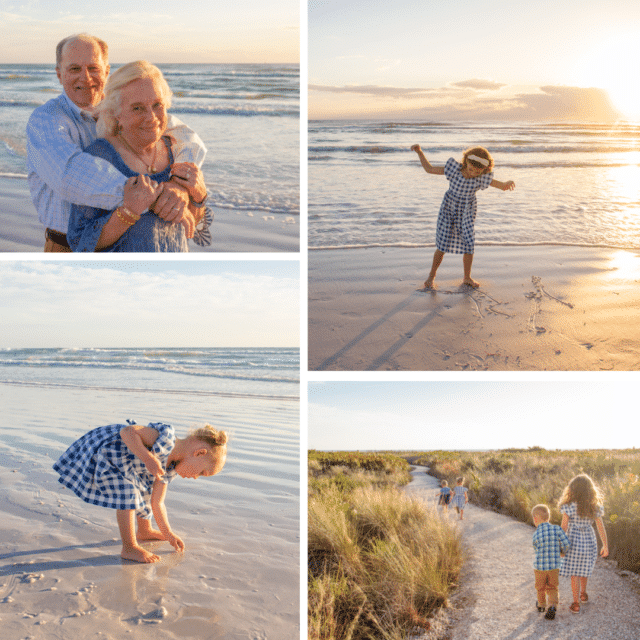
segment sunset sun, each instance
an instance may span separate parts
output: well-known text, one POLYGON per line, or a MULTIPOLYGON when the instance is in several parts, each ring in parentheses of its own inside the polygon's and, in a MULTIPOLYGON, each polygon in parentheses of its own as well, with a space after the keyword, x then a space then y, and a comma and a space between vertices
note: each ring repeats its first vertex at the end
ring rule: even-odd
POLYGON ((640 121, 640 80, 636 74, 630 72, 631 65, 640 58, 640 33, 629 33, 608 39, 592 49, 590 56, 580 62, 581 84, 602 88, 607 92, 614 106, 626 119, 640 121))

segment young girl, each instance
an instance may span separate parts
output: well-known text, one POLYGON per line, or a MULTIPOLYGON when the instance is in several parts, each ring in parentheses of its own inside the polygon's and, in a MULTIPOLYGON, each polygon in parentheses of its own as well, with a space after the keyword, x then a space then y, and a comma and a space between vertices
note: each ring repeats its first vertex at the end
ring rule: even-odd
POLYGON ((452 502, 455 506, 456 510, 460 515, 460 520, 464 519, 463 518, 464 507, 468 502, 467 488, 463 486, 464 481, 464 477, 459 477, 456 481, 456 486, 453 490, 453 495, 452 502))
POLYGON ((569 608, 574 613, 580 613, 580 603, 589 601, 586 589, 588 577, 592 574, 597 555, 597 541, 593 526, 595 520, 602 544, 601 557, 609 555, 607 537, 602 520, 604 513, 601 494, 588 475, 583 474, 574 477, 565 489, 559 502, 562 519, 561 528, 567 532, 571 545, 561 564, 560 575, 566 577, 571 576, 571 584, 573 595, 573 602, 569 608))
POLYGON ((416 144, 410 148, 418 154, 424 170, 429 174, 444 175, 450 182, 450 186, 443 199, 437 220, 436 243, 437 248, 434 255, 431 271, 423 286, 429 289, 434 288, 434 280, 445 253, 463 253, 464 284, 476 288, 480 285, 470 277, 474 251, 475 235, 474 225, 476 216, 476 191, 492 186, 504 190, 512 190, 516 187, 514 181, 502 182, 494 180, 492 170, 495 162, 487 150, 481 147, 472 148, 464 152, 461 164, 452 158, 447 161, 444 167, 434 167, 427 160, 420 146, 416 144))
POLYGON ((87 503, 115 509, 123 545, 121 554, 122 558, 139 562, 152 563, 161 560, 158 556, 144 549, 139 542, 153 540, 166 540, 178 551, 184 551, 184 542, 171 530, 164 503, 168 483, 178 475, 184 478, 208 477, 216 474, 225 466, 227 434, 208 425, 191 433, 185 438, 177 438, 171 425, 155 423, 144 426, 129 423, 128 425, 116 424, 93 429, 71 445, 52 467, 60 474, 59 482, 74 492, 87 503), (152 514, 160 530, 151 529, 152 514))

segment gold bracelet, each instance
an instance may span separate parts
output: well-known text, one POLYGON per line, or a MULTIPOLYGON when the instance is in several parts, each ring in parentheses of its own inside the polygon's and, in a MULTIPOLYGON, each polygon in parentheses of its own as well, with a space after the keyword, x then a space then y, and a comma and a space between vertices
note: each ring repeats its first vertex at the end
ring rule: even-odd
POLYGON ((135 224, 140 218, 140 216, 132 212, 124 206, 116 208, 116 213, 119 218, 128 225, 131 226, 135 224))

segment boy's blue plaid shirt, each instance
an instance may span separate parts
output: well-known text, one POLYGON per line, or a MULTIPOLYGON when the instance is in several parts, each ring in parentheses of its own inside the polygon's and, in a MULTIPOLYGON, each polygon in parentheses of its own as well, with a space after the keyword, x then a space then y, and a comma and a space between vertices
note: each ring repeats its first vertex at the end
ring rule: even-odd
POLYGON ((559 568, 561 563, 561 553, 566 553, 570 546, 570 542, 568 536, 560 526, 551 524, 546 521, 538 525, 533 537, 533 544, 535 552, 534 565, 534 569, 539 570, 553 570, 559 568))

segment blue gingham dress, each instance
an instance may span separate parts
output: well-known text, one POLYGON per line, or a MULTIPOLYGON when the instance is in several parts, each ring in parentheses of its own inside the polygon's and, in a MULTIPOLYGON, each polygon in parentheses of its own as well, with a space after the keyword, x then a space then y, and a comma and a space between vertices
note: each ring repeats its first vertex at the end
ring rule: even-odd
POLYGON ((445 164, 444 172, 451 185, 445 194, 438 216, 436 234, 436 245, 439 250, 446 253, 474 253, 475 237, 475 222, 477 206, 476 195, 477 190, 488 188, 493 178, 493 172, 470 179, 465 178, 461 173, 462 165, 451 157, 445 164))
POLYGON ((466 487, 457 485, 452 489, 455 493, 452 499, 453 506, 463 509, 465 506, 465 495, 468 490, 466 487))
MULTIPOLYGON (((587 577, 591 576, 597 557, 597 544, 596 535, 593 527, 594 519, 577 516, 577 503, 571 503, 560 506, 560 512, 569 516, 568 535, 571 545, 569 550, 563 559, 560 569, 560 576, 566 577, 575 576, 587 577)), ((605 514, 602 506, 598 506, 597 517, 601 517, 605 514)))
MULTIPOLYGON (((151 492, 155 477, 148 472, 143 462, 130 451, 120 436, 120 430, 128 425, 122 424, 114 424, 93 429, 72 444, 52 467, 60 474, 58 481, 88 503, 114 509, 135 510, 137 516, 149 520, 152 516, 151 501, 151 492)), ((175 445, 176 439, 175 431, 170 425, 159 423, 148 424, 160 434, 150 451, 157 456, 166 472, 160 479, 166 484, 173 480, 177 474, 173 468, 167 469, 167 459, 175 445)))

